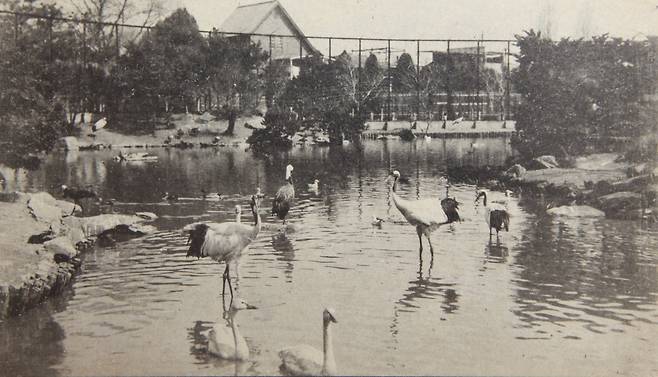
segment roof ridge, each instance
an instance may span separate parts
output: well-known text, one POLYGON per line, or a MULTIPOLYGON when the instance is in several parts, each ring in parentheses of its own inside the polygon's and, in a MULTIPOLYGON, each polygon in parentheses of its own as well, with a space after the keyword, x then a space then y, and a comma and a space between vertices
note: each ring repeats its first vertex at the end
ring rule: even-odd
POLYGON ((266 0, 268 1, 263 1, 255 3, 247 4, 238 6, 237 8, 242 8, 254 6, 270 3, 275 3, 279 1, 277 0, 266 0))

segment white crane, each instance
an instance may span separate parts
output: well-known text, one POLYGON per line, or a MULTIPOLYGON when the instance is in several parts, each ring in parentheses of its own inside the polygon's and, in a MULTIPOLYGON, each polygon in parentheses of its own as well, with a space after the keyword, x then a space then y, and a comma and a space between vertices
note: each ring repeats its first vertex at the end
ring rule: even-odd
POLYGON ((332 343, 330 327, 330 323, 337 323, 333 309, 326 308, 323 312, 323 351, 320 351, 313 347, 306 345, 299 345, 283 349, 279 353, 282 362, 281 368, 286 374, 298 376, 322 376, 335 375, 337 372, 332 343))
POLYGON ((212 223, 197 223, 189 224, 182 230, 189 233, 188 243, 190 245, 187 255, 199 258, 206 257, 210 257, 219 262, 226 262, 226 267, 223 275, 222 292, 223 296, 225 293, 225 287, 227 280, 232 297, 233 293, 230 278, 229 269, 230 263, 235 262, 240 258, 243 251, 255 240, 259 233, 261 228, 261 220, 258 212, 259 208, 259 200, 255 195, 251 197, 251 210, 254 217, 254 226, 236 222, 212 223))
POLYGON ((433 199, 420 200, 412 201, 403 199, 396 194, 396 187, 400 174, 397 170, 392 172, 390 176, 393 176, 392 193, 393 201, 396 207, 410 224, 416 227, 421 253, 423 249, 422 242, 422 235, 426 237, 430 246, 430 252, 433 257, 433 248, 430 237, 431 232, 443 225, 461 220, 458 211, 458 202, 453 198, 447 197, 440 201, 433 199))

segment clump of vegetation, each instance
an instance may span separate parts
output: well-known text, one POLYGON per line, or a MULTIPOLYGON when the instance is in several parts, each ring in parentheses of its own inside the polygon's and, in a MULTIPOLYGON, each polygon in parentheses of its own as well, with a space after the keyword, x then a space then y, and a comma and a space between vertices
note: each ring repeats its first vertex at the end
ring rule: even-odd
MULTIPOLYGON (((19 157, 50 150, 59 137, 72 133, 72 127, 64 108, 75 95, 71 71, 62 61, 71 51, 73 36, 69 26, 52 27, 52 33, 46 22, 29 23, 22 19, 16 19, 17 26, 14 18, 0 17, 0 106, 0 133, 2 137, 2 157, 5 162, 21 165, 25 159, 19 157), (51 46, 47 46, 39 42, 45 40, 52 40, 51 46), (13 34, 16 26, 22 31, 18 34, 13 34)), ((56 16, 61 16, 61 12, 55 5, 37 5, 30 2, 18 2, 9 4, 10 9, 18 11, 50 14, 56 16)), ((75 106, 69 106, 72 113, 75 106)))
POLYGON ((415 139, 417 137, 416 136, 411 129, 403 129, 399 131, 400 140, 401 139, 405 141, 411 141, 415 139))
POLYGON ((275 110, 267 112, 262 123, 266 128, 254 130, 247 140, 253 150, 257 152, 268 152, 275 149, 287 149, 292 147, 292 138, 296 132, 300 129, 300 122, 295 118, 294 114, 287 112, 280 112, 275 110))
POLYGON ((523 97, 523 102, 517 110, 517 134, 512 143, 521 154, 527 157, 549 154, 560 156, 576 155, 592 151, 605 151, 613 140, 631 137, 636 138, 653 128, 651 118, 645 115, 651 106, 643 101, 643 95, 651 93, 655 78, 650 75, 650 47, 648 43, 611 38, 605 35, 587 40, 577 40, 563 39, 556 42, 542 37, 540 33, 531 31, 522 36, 517 36, 517 42, 520 49, 518 70, 513 77, 514 84, 523 97))

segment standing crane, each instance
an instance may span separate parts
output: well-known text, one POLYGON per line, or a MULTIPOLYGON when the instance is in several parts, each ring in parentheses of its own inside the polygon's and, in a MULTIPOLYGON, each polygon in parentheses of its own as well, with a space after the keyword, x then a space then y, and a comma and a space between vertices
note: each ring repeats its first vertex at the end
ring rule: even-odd
POLYGON ((226 262, 226 267, 223 275, 222 288, 222 295, 224 295, 227 280, 232 297, 233 291, 231 283, 229 270, 231 262, 237 262, 246 248, 257 238, 261 228, 261 220, 258 212, 260 200, 254 195, 251 198, 250 208, 254 217, 254 225, 251 226, 247 224, 234 222, 214 223, 195 223, 185 226, 183 232, 189 232, 188 244, 190 245, 187 256, 198 257, 196 258, 210 257, 218 262, 226 262))
POLYGON ((431 199, 411 201, 399 197, 396 191, 397 182, 400 176, 399 172, 396 170, 389 175, 393 177, 392 192, 393 201, 396 207, 410 224, 416 227, 421 253, 423 249, 422 240, 423 235, 426 237, 430 247, 430 252, 433 257, 433 248, 430 237, 431 232, 443 225, 461 220, 458 211, 458 202, 453 198, 447 197, 440 201, 440 207, 437 206, 438 202, 436 199, 431 199))
MULTIPOLYGON (((483 204, 485 208, 485 212, 484 217, 488 227, 490 238, 492 235, 492 229, 495 229, 497 237, 499 236, 499 231, 504 228, 506 232, 509 231, 509 226, 510 218, 507 207, 505 205, 498 203, 487 203, 487 193, 484 189, 477 192, 475 202, 477 204, 480 198, 483 198, 483 204)), ((509 195, 509 191, 504 192, 507 198, 509 195)))
POLYGON ((282 220, 284 225, 286 224, 286 217, 289 211, 291 206, 291 202, 295 196, 295 191, 293 183, 292 173, 294 169, 292 165, 286 165, 286 184, 280 187, 275 196, 273 201, 272 210, 272 215, 277 215, 278 218, 282 220))

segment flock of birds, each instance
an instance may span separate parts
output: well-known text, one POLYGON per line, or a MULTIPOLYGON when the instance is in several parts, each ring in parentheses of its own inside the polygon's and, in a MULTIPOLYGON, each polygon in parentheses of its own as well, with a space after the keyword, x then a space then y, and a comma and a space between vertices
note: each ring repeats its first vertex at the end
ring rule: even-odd
MULTIPOLYGON (((233 303, 234 292, 231 281, 230 268, 231 264, 236 264, 249 245, 257 238, 261 230, 262 223, 259 211, 264 196, 259 189, 251 196, 249 204, 253 220, 252 225, 241 220, 242 211, 239 205, 235 208, 236 219, 232 222, 198 222, 187 225, 182 230, 188 235, 187 242, 189 248, 186 255, 199 258, 208 257, 225 265, 222 281, 222 296, 226 296, 226 285, 228 284, 231 301, 231 309, 226 312, 228 316, 228 326, 219 324, 209 333, 209 352, 221 358, 236 360, 246 360, 249 356, 248 347, 236 327, 234 317, 240 306, 233 303)), ((392 182, 390 188, 394 205, 410 225, 415 226, 421 254, 423 250, 423 236, 427 241, 432 258, 434 250, 430 236, 432 232, 444 225, 463 221, 459 213, 459 202, 453 197, 448 196, 448 184, 446 184, 446 197, 440 200, 434 198, 418 200, 411 200, 401 197, 397 191, 397 184, 405 180, 396 169, 388 175, 392 182)), ((304 345, 287 348, 279 352, 282 372, 293 375, 331 375, 336 373, 336 365, 333 354, 330 332, 330 324, 337 322, 334 310, 326 308, 323 312, 323 351, 304 345)), ((510 216, 505 204, 489 202, 486 190, 477 190, 475 204, 483 199, 485 220, 491 237, 495 229, 497 237, 501 230, 509 231, 510 216)), ((276 193, 272 201, 271 213, 285 224, 295 196, 292 165, 286 165, 285 182, 276 193)), ((62 186, 64 197, 73 199, 76 205, 80 205, 80 200, 87 198, 97 197, 93 191, 62 186)), ((317 192, 319 185, 319 179, 308 184, 308 189, 317 192)), ((210 193, 203 191, 203 198, 215 197, 220 198, 222 193, 210 193)), ((179 197, 166 192, 162 200, 173 201, 179 197)), ((373 216, 373 226, 380 226, 386 220, 373 216)))
MULTIPOLYGON (((189 248, 186 255, 199 258, 208 257, 225 265, 222 282, 222 296, 226 294, 227 282, 232 303, 234 294, 231 282, 230 265, 236 263, 247 248, 257 237, 261 229, 260 204, 263 197, 259 189, 250 199, 250 207, 253 218, 253 224, 245 224, 240 220, 241 210, 240 206, 236 206, 236 220, 232 222, 213 223, 199 222, 187 225, 183 229, 188 235, 189 248)), ((408 223, 416 228, 421 253, 423 249, 423 236, 427 239, 430 251, 433 257, 433 247, 430 236, 433 231, 444 225, 462 221, 459 212, 459 202, 455 199, 447 196, 440 201, 435 199, 409 200, 400 197, 397 192, 397 183, 403 179, 397 170, 388 175, 392 180, 391 188, 393 202, 408 223)), ((326 308, 323 312, 323 351, 304 345, 284 349, 279 354, 281 361, 281 369, 284 373, 292 375, 332 375, 336 373, 336 364, 334 359, 330 333, 330 324, 337 322, 334 310, 326 308)), ((229 315, 228 328, 225 324, 215 328, 209 333, 209 352, 221 358, 236 360, 244 360, 249 357, 249 351, 235 324, 234 317, 237 310, 232 306, 229 315)), ((285 182, 276 193, 272 201, 271 214, 276 216, 285 224, 295 196, 292 165, 286 165, 285 182)), ((497 234, 503 229, 509 232, 509 214, 506 207, 501 204, 488 202, 486 190, 478 190, 475 203, 482 197, 485 210, 485 220, 492 236, 494 228, 497 234)), ((319 179, 307 185, 309 190, 318 191, 319 179)), ((373 225, 380 226, 385 220, 381 218, 373 217, 373 225)))

